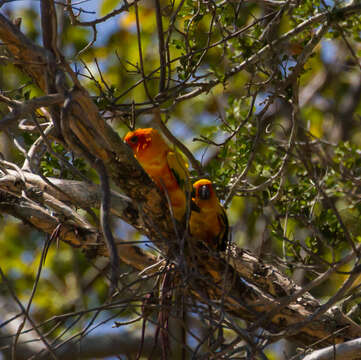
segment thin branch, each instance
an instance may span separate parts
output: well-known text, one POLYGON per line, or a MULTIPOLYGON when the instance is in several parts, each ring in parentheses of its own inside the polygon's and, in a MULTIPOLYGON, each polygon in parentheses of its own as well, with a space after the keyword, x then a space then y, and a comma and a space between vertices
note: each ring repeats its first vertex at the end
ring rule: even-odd
POLYGON ((18 102, 16 107, 14 107, 12 112, 9 113, 0 120, 0 130, 5 130, 12 123, 18 120, 22 117, 24 117, 37 109, 41 107, 47 107, 55 104, 59 104, 63 103, 65 99, 64 95, 60 94, 50 94, 23 102, 18 102))
POLYGON ((166 63, 165 52, 164 37, 162 20, 161 9, 159 0, 154 0, 155 6, 156 19, 158 35, 159 58, 160 62, 160 71, 159 90, 160 95, 165 90, 166 70, 166 63))
MULTIPOLYGON (((36 325, 16 295, 10 283, 4 273, 0 266, 0 278, 1 276, 3 282, 5 283, 13 298, 21 310, 26 319, 27 319, 32 326, 34 330, 35 330, 39 337, 46 347, 50 354, 53 359, 57 360, 57 356, 56 356, 48 342, 44 337, 42 333, 41 333, 36 325)), ((15 351, 16 341, 14 344, 15 346, 12 348, 13 358, 15 358, 14 355, 15 351)), ((18 332, 19 334, 22 328, 20 325, 18 332)))
MULTIPOLYGON (((282 44, 303 31, 313 24, 325 21, 329 16, 329 12, 325 11, 310 18, 304 21, 291 30, 281 36, 265 46, 256 53, 252 55, 241 63, 225 73, 224 81, 230 78, 250 65, 255 63, 266 56, 271 51, 278 48, 282 44)), ((212 80, 206 85, 200 87, 188 93, 178 96, 175 100, 175 102, 180 102, 195 97, 202 93, 219 84, 220 80, 212 80)), ((335 17, 337 19, 337 15, 342 16, 350 16, 361 10, 361 4, 353 4, 335 10, 332 14, 334 17, 330 19, 330 25, 335 17)))
POLYGON ((183 152, 186 156, 192 165, 193 168, 197 171, 198 175, 198 176, 202 176, 204 173, 204 171, 199 162, 195 158, 188 148, 173 135, 162 121, 160 113, 159 108, 153 111, 154 116, 154 120, 164 134, 170 142, 171 142, 183 152))
POLYGON ((124 12, 129 11, 129 8, 137 3, 140 0, 135 0, 131 3, 126 2, 118 9, 116 9, 104 16, 100 18, 90 21, 79 21, 73 11, 73 7, 71 3, 72 0, 66 0, 66 8, 70 15, 70 17, 72 25, 76 25, 83 26, 93 27, 93 26, 106 21, 111 18, 124 12))
POLYGON ((111 197, 109 181, 107 173, 104 164, 100 159, 96 159, 94 163, 100 178, 101 188, 101 197, 100 218, 100 222, 102 231, 105 241, 108 248, 111 268, 111 281, 110 294, 117 288, 118 278, 119 274, 120 262, 110 224, 109 214, 111 206, 111 197))
POLYGON ((139 59, 140 65, 140 69, 144 86, 145 91, 147 95, 151 102, 153 102, 152 97, 150 93, 145 79, 146 79, 144 68, 143 57, 142 52, 141 35, 138 6, 136 2, 134 4, 135 9, 136 21, 137 34, 138 48, 139 59))

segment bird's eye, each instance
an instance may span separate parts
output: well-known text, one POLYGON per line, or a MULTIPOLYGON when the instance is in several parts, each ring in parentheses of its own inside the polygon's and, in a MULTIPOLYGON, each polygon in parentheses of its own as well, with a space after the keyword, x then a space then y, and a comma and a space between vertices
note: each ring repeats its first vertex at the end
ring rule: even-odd
POLYGON ((130 142, 134 144, 136 144, 138 141, 138 136, 134 136, 130 138, 130 142))
POLYGON ((206 200, 210 199, 211 195, 211 193, 210 189, 207 185, 203 185, 199 187, 198 194, 200 199, 202 200, 206 200))

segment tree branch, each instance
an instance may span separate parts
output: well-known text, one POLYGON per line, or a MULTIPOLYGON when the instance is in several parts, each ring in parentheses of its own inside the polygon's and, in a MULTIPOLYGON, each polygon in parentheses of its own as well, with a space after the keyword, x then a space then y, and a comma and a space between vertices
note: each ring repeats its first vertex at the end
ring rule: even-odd
POLYGON ((361 349, 361 339, 359 338, 354 340, 348 341, 344 343, 330 346, 320 350, 317 350, 308 355, 307 354, 302 360, 327 360, 331 359, 336 360, 352 360, 360 357, 361 349))

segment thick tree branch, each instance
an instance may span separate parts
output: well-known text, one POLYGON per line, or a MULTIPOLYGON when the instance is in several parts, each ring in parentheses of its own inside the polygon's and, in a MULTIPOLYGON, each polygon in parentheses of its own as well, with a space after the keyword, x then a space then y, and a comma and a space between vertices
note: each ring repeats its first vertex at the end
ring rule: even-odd
POLYGON ((331 359, 336 360, 348 360, 359 359, 361 351, 361 339, 359 338, 354 340, 353 340, 340 344, 332 346, 327 347, 323 349, 317 350, 308 355, 307 354, 302 360, 327 360, 331 359))
MULTIPOLYGON (((74 204, 87 208, 100 206, 101 192, 100 186, 77 181, 48 178, 56 187, 49 186, 41 177, 24 171, 21 175, 13 170, 7 170, 8 174, 0 178, 0 189, 2 196, 1 207, 3 211, 23 220, 40 230, 50 235, 54 232, 58 225, 61 224, 59 234, 60 239, 93 255, 102 255, 107 256, 108 252, 101 236, 96 229, 85 223, 79 215, 66 205, 71 198, 74 204), (22 194, 24 190, 30 200, 22 202, 22 194), (42 207, 28 201, 32 200, 44 205, 42 207)), ((133 206, 129 198, 112 191, 111 214, 121 218, 142 231, 142 221, 137 210, 133 206)), ((155 258, 149 254, 142 258, 145 253, 136 246, 128 244, 118 239, 117 241, 118 255, 128 264, 139 270, 152 265, 155 258)))

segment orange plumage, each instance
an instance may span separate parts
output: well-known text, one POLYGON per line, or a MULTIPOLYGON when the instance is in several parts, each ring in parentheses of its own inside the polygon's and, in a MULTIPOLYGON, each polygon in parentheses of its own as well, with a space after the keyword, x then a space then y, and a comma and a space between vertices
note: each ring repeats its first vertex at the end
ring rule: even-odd
POLYGON ((150 128, 142 128, 128 133, 123 140, 133 149, 134 155, 140 164, 161 190, 166 190, 170 200, 175 219, 181 221, 185 215, 187 203, 187 191, 190 195, 191 186, 189 180, 189 174, 185 160, 176 152, 171 149, 157 130, 150 128))
POLYGON ((192 211, 191 214, 189 223, 190 227, 190 234, 194 237, 203 241, 211 248, 215 248, 220 251, 224 251, 226 249, 229 229, 227 216, 224 209, 221 205, 213 188, 211 181, 207 179, 201 179, 193 184, 194 197, 191 198, 195 204, 199 209, 199 211, 192 211))

